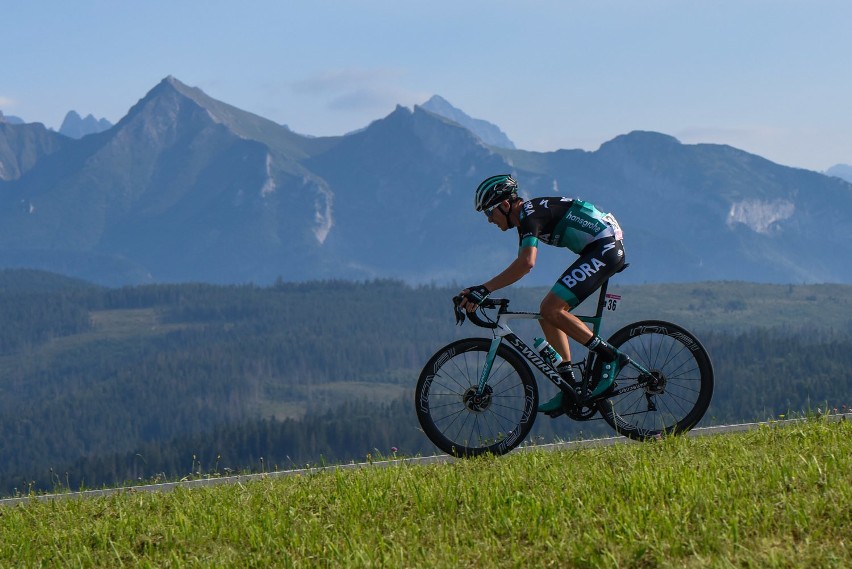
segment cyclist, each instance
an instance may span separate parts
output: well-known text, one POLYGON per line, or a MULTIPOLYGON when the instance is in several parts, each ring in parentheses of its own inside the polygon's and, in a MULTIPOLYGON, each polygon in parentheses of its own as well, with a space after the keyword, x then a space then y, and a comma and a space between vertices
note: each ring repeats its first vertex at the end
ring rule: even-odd
MULTIPOLYGON (((509 174, 488 177, 476 189, 474 203, 476 211, 484 212, 488 220, 504 231, 517 227, 519 235, 519 250, 517 258, 504 270, 483 284, 461 290, 461 307, 471 313, 494 291, 509 286, 524 277, 535 266, 539 242, 567 248, 580 256, 562 274, 541 302, 539 322, 546 339, 564 360, 557 370, 569 383, 575 384, 570 359, 569 337, 581 343, 597 355, 592 385, 592 396, 599 396, 609 391, 620 369, 628 360, 624 355, 596 335, 570 311, 595 291, 611 276, 625 266, 625 255, 620 227, 612 214, 602 212, 589 202, 560 196, 535 198, 524 201, 518 195, 518 184, 509 174)), ((539 406, 538 410, 553 417, 563 414, 561 390, 555 397, 539 406)))

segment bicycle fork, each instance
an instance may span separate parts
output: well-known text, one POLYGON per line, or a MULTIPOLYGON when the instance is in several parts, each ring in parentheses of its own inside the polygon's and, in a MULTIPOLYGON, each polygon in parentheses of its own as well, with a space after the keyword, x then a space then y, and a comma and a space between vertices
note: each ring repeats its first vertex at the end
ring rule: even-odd
POLYGON ((493 338, 486 357, 486 361, 481 373, 478 384, 476 394, 477 396, 481 396, 484 392, 485 386, 489 377, 497 351, 502 340, 502 337, 498 336, 493 338))

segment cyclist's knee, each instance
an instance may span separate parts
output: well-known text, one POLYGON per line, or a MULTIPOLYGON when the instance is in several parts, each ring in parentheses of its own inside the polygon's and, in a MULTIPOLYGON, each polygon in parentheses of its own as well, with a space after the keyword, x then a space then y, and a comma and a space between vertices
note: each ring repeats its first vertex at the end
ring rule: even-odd
POLYGON ((544 320, 551 322, 555 320, 561 313, 570 309, 570 306, 562 299, 551 292, 549 292, 542 301, 540 305, 540 312, 544 320))

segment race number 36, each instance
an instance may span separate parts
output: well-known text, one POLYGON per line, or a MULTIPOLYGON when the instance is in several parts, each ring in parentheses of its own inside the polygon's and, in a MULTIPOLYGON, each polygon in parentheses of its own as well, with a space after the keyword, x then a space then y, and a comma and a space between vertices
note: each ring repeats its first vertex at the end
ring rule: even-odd
POLYGON ((606 296, 606 309, 612 311, 616 310, 617 306, 621 299, 621 296, 619 295, 607 293, 606 296))

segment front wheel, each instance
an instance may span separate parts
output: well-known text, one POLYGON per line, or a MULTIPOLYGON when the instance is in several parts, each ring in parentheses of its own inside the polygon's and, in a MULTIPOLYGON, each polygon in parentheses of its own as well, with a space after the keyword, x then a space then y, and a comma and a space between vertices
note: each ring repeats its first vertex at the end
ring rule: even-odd
POLYGON ((697 424, 709 407, 714 386, 714 376, 711 361, 704 347, 691 333, 679 326, 663 321, 650 320, 630 324, 612 335, 608 342, 647 370, 650 374, 640 373, 635 366, 627 365, 616 378, 616 388, 612 395, 597 404, 604 419, 620 434, 636 440, 644 440, 665 434, 686 432, 697 424))
POLYGON ((419 421, 427 437, 442 451, 457 457, 472 457, 487 453, 502 455, 516 447, 525 439, 533 425, 538 404, 538 389, 530 369, 517 353, 502 344, 498 347, 488 380, 482 393, 477 393, 479 379, 486 362, 491 340, 480 338, 471 338, 454 342, 441 349, 429 360, 421 373, 415 391, 415 404, 419 421))

